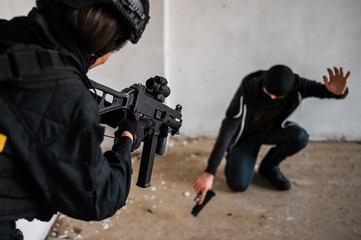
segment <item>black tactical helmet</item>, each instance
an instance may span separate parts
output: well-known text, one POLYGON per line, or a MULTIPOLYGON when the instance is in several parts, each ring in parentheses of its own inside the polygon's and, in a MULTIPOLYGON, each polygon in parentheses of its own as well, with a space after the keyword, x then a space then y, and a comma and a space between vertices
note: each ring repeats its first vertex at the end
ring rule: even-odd
POLYGON ((59 4, 63 4, 70 8, 78 9, 82 8, 86 8, 99 3, 107 4, 117 15, 121 20, 127 24, 130 35, 130 41, 134 44, 138 42, 149 20, 149 0, 37 0, 37 4, 40 10, 44 7, 50 5, 59 4))

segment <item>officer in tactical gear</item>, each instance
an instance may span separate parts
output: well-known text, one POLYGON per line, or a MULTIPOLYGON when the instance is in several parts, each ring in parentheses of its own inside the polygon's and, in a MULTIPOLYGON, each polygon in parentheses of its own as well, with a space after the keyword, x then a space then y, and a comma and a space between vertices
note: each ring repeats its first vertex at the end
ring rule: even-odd
POLYGON ((9 21, 0 20, 0 117, 0 240, 23 239, 21 232, 15 228, 15 220, 22 219, 48 221, 54 213, 61 212, 71 217, 87 221, 104 219, 110 217, 125 204, 129 191, 132 171, 131 160, 131 151, 138 147, 144 136, 145 123, 124 119, 115 135, 116 140, 112 149, 103 154, 100 147, 104 133, 96 101, 89 90, 91 86, 86 74, 88 70, 105 62, 111 54, 123 47, 129 39, 133 44, 138 42, 149 20, 149 4, 147 0, 37 0, 37 6, 25 17, 17 17, 9 21))

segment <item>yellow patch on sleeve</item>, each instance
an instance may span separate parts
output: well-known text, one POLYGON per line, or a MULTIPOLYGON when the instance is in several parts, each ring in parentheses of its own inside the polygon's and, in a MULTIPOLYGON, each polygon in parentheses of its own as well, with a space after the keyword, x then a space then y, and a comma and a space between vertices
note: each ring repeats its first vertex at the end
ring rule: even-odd
POLYGON ((7 136, 2 134, 0 134, 0 154, 4 149, 7 138, 7 136))

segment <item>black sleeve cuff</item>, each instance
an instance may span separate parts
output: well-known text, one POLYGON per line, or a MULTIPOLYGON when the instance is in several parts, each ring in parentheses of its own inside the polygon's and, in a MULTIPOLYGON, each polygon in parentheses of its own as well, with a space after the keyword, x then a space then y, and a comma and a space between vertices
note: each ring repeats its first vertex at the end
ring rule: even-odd
POLYGON ((122 137, 118 139, 118 141, 113 146, 112 150, 104 153, 105 158, 107 159, 109 164, 113 165, 114 164, 119 164, 124 162, 128 162, 131 163, 131 150, 132 142, 130 138, 128 137, 122 137))
POLYGON ((345 98, 348 94, 349 92, 348 87, 347 87, 344 93, 345 94, 339 95, 335 95, 334 93, 335 98, 340 99, 341 99, 345 98))
POLYGON ((126 136, 124 136, 119 138, 118 138, 112 148, 112 151, 114 151, 118 153, 131 152, 132 144, 132 142, 130 138, 126 136))
POLYGON ((208 164, 207 169, 206 167, 205 172, 207 172, 215 176, 217 171, 218 165, 212 164, 208 164))

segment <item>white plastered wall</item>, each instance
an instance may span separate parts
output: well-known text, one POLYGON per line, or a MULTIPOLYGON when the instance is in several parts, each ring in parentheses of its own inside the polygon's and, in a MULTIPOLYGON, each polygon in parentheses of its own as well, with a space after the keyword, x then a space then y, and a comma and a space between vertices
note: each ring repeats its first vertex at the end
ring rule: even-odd
POLYGON ((173 87, 172 103, 182 103, 183 107, 184 123, 182 132, 191 135, 216 135, 229 103, 244 76, 251 72, 261 69, 267 69, 272 65, 280 63, 288 65, 297 73, 304 77, 322 82, 322 75, 327 74, 326 67, 341 66, 352 71, 349 83, 350 93, 344 101, 307 99, 291 118, 296 121, 309 132, 311 139, 316 140, 345 138, 350 140, 361 139, 361 70, 361 0, 305 0, 301 1, 283 0, 266 1, 262 0, 166 0, 166 66, 167 76, 173 87))

